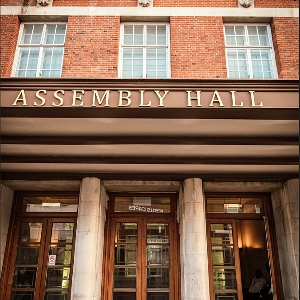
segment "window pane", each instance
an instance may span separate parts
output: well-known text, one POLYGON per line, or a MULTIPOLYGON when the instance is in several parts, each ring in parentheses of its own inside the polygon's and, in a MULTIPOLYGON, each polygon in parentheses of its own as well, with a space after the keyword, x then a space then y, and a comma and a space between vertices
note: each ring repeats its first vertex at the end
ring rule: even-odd
POLYGON ((36 275, 37 267, 15 267, 14 273, 13 284, 13 288, 17 288, 15 287, 22 288, 35 288, 36 275))
POLYGON ((49 48, 44 50, 43 54, 42 65, 42 69, 41 76, 44 77, 52 77, 56 76, 56 77, 60 76, 61 66, 62 68, 62 63, 63 49, 61 48, 49 48))
POLYGON ((262 198, 207 198, 207 212, 210 213, 263 213, 263 209, 262 198))
POLYGON ((69 284, 69 280, 70 268, 66 267, 62 267, 64 268, 48 268, 46 278, 46 288, 60 288, 58 289, 64 288, 68 288, 69 284))
POLYGON ((55 242, 63 243, 72 243, 73 241, 73 237, 74 223, 53 223, 52 229, 51 242, 52 243, 57 243, 55 242))
POLYGON ((169 292, 147 292, 147 300, 167 300, 171 299, 169 297, 169 292))
POLYGON ((237 46, 244 46, 245 44, 245 38, 242 36, 237 36, 236 38, 236 42, 237 46))
POLYGON ((155 71, 156 69, 156 61, 154 60, 147 60, 146 69, 148 71, 155 71))
POLYGON ((217 292, 219 293, 215 293, 215 300, 238 300, 238 298, 237 293, 223 293, 217 292))
POLYGON ((66 28, 66 24, 25 24, 23 34, 21 40, 20 47, 24 44, 33 45, 29 48, 20 48, 16 72, 16 76, 29 77, 61 77, 61 72, 63 53, 63 48, 43 48, 43 44, 52 45, 60 44, 60 45, 64 44, 66 28))
POLYGON ((233 26, 225 25, 225 40, 226 46, 235 47, 240 47, 240 49, 227 49, 226 53, 228 72, 229 78, 273 78, 274 76, 271 70, 271 63, 272 63, 270 39, 267 26, 259 26, 251 25, 239 26, 231 25, 233 26), (262 66, 265 59, 270 67, 263 68, 262 66), (238 60, 239 64, 233 63, 234 60, 238 60), (248 67, 252 64, 252 70, 248 67), (250 49, 254 46, 257 49, 250 49), (270 49, 266 49, 268 46, 270 49))
POLYGON ((259 46, 259 41, 257 36, 249 36, 249 40, 250 46, 259 46))
POLYGON ((78 196, 47 196, 49 197, 40 196, 33 197, 28 196, 24 196, 22 202, 22 206, 21 211, 24 212, 77 212, 78 202, 78 196))
POLYGON ((146 44, 149 45, 156 45, 156 26, 148 25, 147 28, 147 33, 146 44))
POLYGON ((244 30, 244 26, 235 26, 235 29, 236 35, 240 35, 244 36, 245 34, 244 30))
POLYGON ((158 59, 162 59, 166 60, 167 55, 166 53, 166 49, 157 49, 157 57, 158 59))
POLYGON ((147 71, 147 78, 156 78, 157 76, 156 77, 156 72, 154 71, 147 71))
POLYGON ((237 59, 237 55, 236 50, 231 50, 227 52, 227 58, 230 60, 237 59))
POLYGON ((236 277, 236 273, 235 269, 228 269, 214 268, 213 272, 214 280, 214 289, 216 290, 235 289, 237 288, 236 277))
POLYGON ((66 291, 59 292, 55 291, 57 292, 46 292, 45 295, 44 300, 67 300, 68 298, 68 292, 66 291))
POLYGON ((230 266, 234 266, 235 264, 234 255, 234 251, 233 246, 214 245, 213 247, 212 245, 212 262, 214 266, 223 266, 227 265, 230 266))
POLYGON ((136 293, 134 292, 114 292, 113 295, 113 300, 136 300, 136 293))
POLYGON ((40 44, 41 42, 42 35, 43 29, 43 24, 26 24, 24 25, 24 29, 23 36, 21 42, 23 44, 40 44))
POLYGON ((114 288, 135 288, 136 286, 136 268, 115 268, 114 271, 114 288))
POLYGON ((169 274, 169 269, 167 268, 147 268, 147 288, 153 288, 160 289, 164 288, 165 289, 169 288, 169 281, 170 283, 169 274))
POLYGON ((70 265, 71 261, 72 249, 72 245, 68 244, 52 244, 50 247, 49 255, 53 256, 51 257, 55 256, 54 266, 55 265, 70 265))
POLYGON ((117 212, 132 212, 139 213, 146 212, 154 214, 161 213, 170 213, 170 197, 144 197, 140 196, 142 197, 116 197, 115 200, 115 204, 114 211, 117 212))
POLYGON ((256 26, 249 26, 247 27, 248 29, 248 34, 251 35, 257 35, 257 30, 256 26))
POLYGON ((125 25, 124 28, 124 45, 132 45, 134 44, 133 39, 133 32, 134 26, 132 25, 125 25))
POLYGON ((143 27, 145 26, 141 25, 134 25, 134 45, 143 45, 143 27))
POLYGON ((228 35, 235 35, 234 28, 234 26, 225 26, 225 34, 228 35))
POLYGON ((156 50, 154 49, 147 49, 146 56, 147 59, 152 59, 150 58, 155 59, 156 57, 156 50))
POLYGON ((164 48, 167 46, 167 32, 166 34, 167 26, 165 25, 153 25, 148 23, 144 25, 132 25, 124 24, 124 46, 128 46, 132 45, 139 46, 144 46, 130 49, 123 47, 122 52, 123 61, 122 64, 122 77, 133 78, 156 78, 160 76, 166 77, 167 72, 166 68, 167 64, 166 60, 167 58, 167 49, 164 48), (162 60, 159 64, 159 69, 162 74, 157 73, 158 58, 162 60), (128 63, 124 61, 128 59, 128 63))

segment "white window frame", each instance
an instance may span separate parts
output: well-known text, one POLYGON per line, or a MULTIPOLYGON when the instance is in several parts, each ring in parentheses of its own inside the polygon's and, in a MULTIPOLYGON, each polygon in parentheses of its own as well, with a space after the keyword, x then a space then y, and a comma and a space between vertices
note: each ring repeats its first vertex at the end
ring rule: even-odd
POLYGON ((148 48, 152 48, 157 49, 162 48, 166 49, 166 77, 151 77, 151 79, 160 78, 170 78, 171 76, 170 57, 170 27, 169 23, 165 22, 123 22, 125 23, 121 23, 120 33, 119 54, 119 60, 118 77, 121 78, 147 78, 146 75, 146 49, 148 48), (150 25, 166 25, 166 46, 147 46, 145 42, 146 36, 143 30, 143 45, 139 46, 128 46, 124 45, 124 25, 143 25, 145 31, 145 26, 150 25), (122 77, 123 65, 123 49, 125 49, 126 48, 139 48, 143 49, 143 76, 141 77, 122 77))
MULTIPOLYGON (((24 22, 26 23, 21 23, 19 33, 15 55, 11 74, 11 77, 26 78, 33 78, 37 77, 41 78, 42 76, 39 76, 39 72, 41 69, 42 57, 43 49, 48 48, 53 48, 57 47, 59 48, 63 48, 62 59, 62 63, 61 67, 60 74, 58 77, 42 77, 44 78, 57 78, 61 77, 63 62, 65 45, 65 41, 64 40, 64 44, 43 44, 44 39, 47 25, 54 25, 52 24, 58 25, 62 24, 66 25, 66 34, 67 32, 67 23, 65 22, 24 22), (37 69, 36 76, 24 77, 17 76, 17 68, 19 61, 19 55, 22 48, 33 48, 38 49, 39 47, 39 56, 37 65, 37 69), (24 32, 25 25, 43 25, 42 40, 41 38, 42 42, 38 47, 35 43, 34 45, 30 44, 21 44, 22 37, 24 32)), ((66 39, 66 35, 65 33, 65 37, 66 39)))
POLYGON ((236 78, 238 77, 229 77, 229 68, 227 55, 228 51, 233 49, 240 50, 246 50, 247 54, 247 62, 249 70, 248 75, 248 79, 263 79, 261 80, 272 79, 277 79, 278 77, 274 49, 271 30, 270 25, 265 23, 227 23, 223 25, 224 39, 225 49, 226 61, 227 73, 227 77, 231 79, 247 79, 243 77, 236 78), (253 71, 251 61, 250 50, 257 49, 261 50, 265 49, 270 50, 271 62, 271 71, 273 76, 269 78, 257 78, 253 77, 253 71), (227 26, 243 26, 245 31, 246 46, 226 46, 226 38, 225 27, 227 26), (250 46, 248 30, 248 26, 265 26, 267 29, 269 44, 269 46, 250 46))

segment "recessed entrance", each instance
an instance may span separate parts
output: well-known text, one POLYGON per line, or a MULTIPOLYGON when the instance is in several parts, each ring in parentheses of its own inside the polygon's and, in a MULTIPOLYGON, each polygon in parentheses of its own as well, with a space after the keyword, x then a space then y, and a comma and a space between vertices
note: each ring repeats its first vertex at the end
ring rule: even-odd
POLYGON ((104 299, 117 300, 173 300, 178 299, 178 261, 178 253, 177 240, 178 236, 176 222, 174 219, 174 213, 175 195, 163 195, 159 196, 143 195, 120 197, 114 195, 110 197, 111 201, 110 216, 106 232, 106 258, 104 266, 103 286, 107 286, 103 291, 104 299))
POLYGON ((13 215, 5 261, 3 275, 3 288, 1 292, 0 298, 4 300, 71 300, 71 290, 72 272, 76 226, 78 199, 78 195, 58 194, 53 195, 49 194, 44 195, 37 193, 28 193, 28 195, 24 194, 17 194, 15 198, 13 215))

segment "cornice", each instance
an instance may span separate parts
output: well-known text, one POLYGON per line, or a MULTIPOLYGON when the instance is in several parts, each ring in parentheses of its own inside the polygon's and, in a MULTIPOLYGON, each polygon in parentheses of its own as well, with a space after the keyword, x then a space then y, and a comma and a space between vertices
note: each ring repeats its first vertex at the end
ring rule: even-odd
POLYGON ((214 7, 143 7, 119 7, 75 6, 52 6, 42 7, 30 6, 26 7, 20 6, 1 6, 1 15, 35 16, 117 16, 144 17, 189 16, 211 16, 234 17, 299 17, 299 12, 298 8, 258 8, 250 7, 246 9, 243 7, 234 8, 214 7))

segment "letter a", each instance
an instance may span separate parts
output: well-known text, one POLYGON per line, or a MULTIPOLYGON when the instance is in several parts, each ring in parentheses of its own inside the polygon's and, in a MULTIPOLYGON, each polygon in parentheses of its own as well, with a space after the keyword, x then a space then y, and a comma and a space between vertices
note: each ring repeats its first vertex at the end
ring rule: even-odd
POLYGON ((26 98, 25 95, 25 91, 23 90, 21 90, 16 99, 12 105, 15 106, 16 106, 18 101, 22 101, 23 102, 23 106, 27 106, 26 98), (22 97, 22 98, 19 97, 23 96, 22 97))

